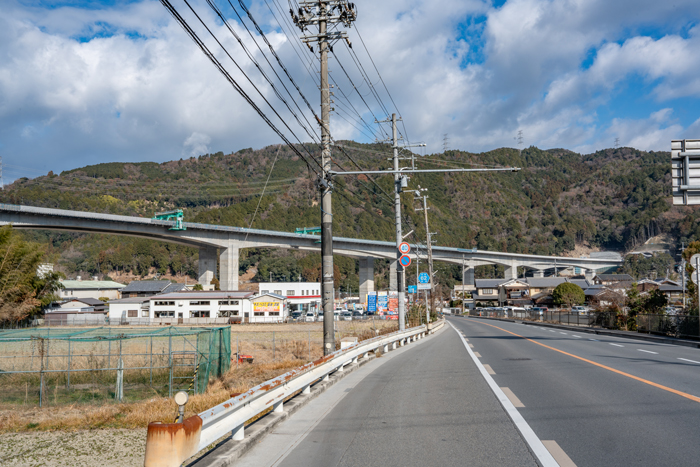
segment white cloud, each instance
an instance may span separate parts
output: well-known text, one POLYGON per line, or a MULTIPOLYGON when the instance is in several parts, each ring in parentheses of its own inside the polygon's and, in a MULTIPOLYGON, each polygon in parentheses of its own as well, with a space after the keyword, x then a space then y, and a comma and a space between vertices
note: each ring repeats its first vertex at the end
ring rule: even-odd
MULTIPOLYGON (((348 32, 366 73, 391 114, 394 109, 384 90, 385 83, 403 116, 411 140, 426 140, 429 151, 440 151, 443 133, 448 133, 453 148, 476 151, 514 145, 513 136, 523 129, 526 145, 596 149, 609 146, 615 135, 644 149, 666 147, 663 138, 685 134, 700 124, 680 124, 682 99, 700 100, 700 30, 687 27, 700 19, 697 0, 677 0, 673 6, 654 0, 510 0, 495 10, 487 0, 383 1, 356 0, 359 13, 357 25, 383 79, 381 83, 353 27, 348 32), (641 114, 626 108, 625 118, 603 120, 600 111, 634 78, 639 76, 648 86, 641 97, 656 107, 641 114)), ((70 8, 46 10, 8 1, 0 18, 0 146, 5 157, 23 157, 23 164, 54 171, 102 161, 166 160, 200 152, 232 151, 244 147, 262 147, 280 140, 217 71, 158 2, 147 0, 102 10, 70 8)), ((359 127, 353 112, 359 111, 381 139, 373 120, 387 117, 340 42, 334 48, 358 89, 354 90, 333 57, 330 61, 331 74, 342 89, 335 89, 336 111, 359 127), (341 90, 351 98, 352 106, 343 100, 341 90)), ((310 140, 257 72, 234 39, 200 0, 195 2, 209 24, 283 118, 304 142, 310 140)), ((317 61, 303 62, 282 31, 270 31, 268 37, 318 114, 317 61)), ((290 133, 220 50, 212 47, 234 77, 286 134, 290 133)), ((334 113, 331 126, 335 138, 371 139, 334 113)), ((277 24, 264 3, 255 1, 250 9, 264 27, 277 24)), ((268 68, 245 30, 232 22, 263 68, 268 68)), ((315 132, 319 130, 304 103, 298 101, 315 132)), ((187 9, 175 0, 184 15, 187 9)), ((280 93, 290 99, 278 83, 280 93)))

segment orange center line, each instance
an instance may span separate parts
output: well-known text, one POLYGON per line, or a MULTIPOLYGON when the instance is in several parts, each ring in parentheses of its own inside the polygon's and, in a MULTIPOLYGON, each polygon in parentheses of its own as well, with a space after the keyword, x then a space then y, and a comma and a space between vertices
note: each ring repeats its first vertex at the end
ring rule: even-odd
POLYGON ((475 321, 481 324, 486 325, 534 343, 538 345, 593 365, 652 386, 672 393, 691 400, 700 403, 700 397, 695 396, 651 381, 630 374, 599 363, 564 351, 547 345, 525 337, 518 334, 490 324, 479 321, 475 321))

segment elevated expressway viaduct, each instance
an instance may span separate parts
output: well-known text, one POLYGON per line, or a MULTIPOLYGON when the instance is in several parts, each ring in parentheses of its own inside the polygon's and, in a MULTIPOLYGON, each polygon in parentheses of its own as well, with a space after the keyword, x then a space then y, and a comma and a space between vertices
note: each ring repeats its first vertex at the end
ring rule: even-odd
MULTIPOLYGON (((9 224, 18 229, 39 229, 133 236, 169 242, 199 248, 199 283, 209 284, 219 268, 219 281, 222 290, 239 290, 239 249, 244 248, 281 248, 311 251, 320 251, 320 237, 315 235, 184 222, 185 230, 169 230, 175 226, 175 222, 147 218, 4 204, 0 204, 0 226, 9 224)), ((474 267, 489 264, 504 265, 506 278, 517 278, 518 266, 534 270, 535 276, 543 276, 545 270, 553 268, 578 267, 590 276, 598 269, 619 266, 622 262, 607 259, 577 258, 534 255, 473 250, 439 246, 433 246, 433 257, 435 261, 465 265, 465 283, 474 284, 474 267)), ((392 261, 392 269, 396 268, 396 247, 394 242, 335 237, 333 243, 334 253, 359 259, 360 292, 361 296, 374 289, 374 259, 383 258, 392 261)), ((391 273, 392 289, 396 289, 396 275, 391 273)), ((410 256, 415 260, 416 245, 412 245, 410 256)))

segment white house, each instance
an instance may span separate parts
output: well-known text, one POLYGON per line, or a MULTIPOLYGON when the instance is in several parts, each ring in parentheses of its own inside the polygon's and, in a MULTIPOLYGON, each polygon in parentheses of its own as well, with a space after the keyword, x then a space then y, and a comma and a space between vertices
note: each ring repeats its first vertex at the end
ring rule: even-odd
POLYGON ((116 299, 120 298, 120 290, 127 285, 112 281, 86 280, 84 281, 78 276, 77 280, 61 280, 60 283, 64 286, 60 293, 60 298, 90 298, 99 299, 104 297, 110 299, 116 299))
POLYGON ((271 293, 280 296, 286 297, 288 306, 290 312, 297 311, 305 312, 310 311, 319 311, 321 308, 321 286, 319 282, 277 282, 273 283, 259 283, 259 294, 271 293))
POLYGON ((247 322, 251 315, 251 297, 255 296, 253 292, 240 291, 183 291, 153 296, 146 299, 149 301, 149 318, 172 321, 179 323, 186 319, 188 324, 197 324, 198 320, 204 323, 212 323, 213 319, 220 319, 222 324, 229 322, 231 318, 247 322))
POLYGON ((150 319, 149 306, 149 297, 134 297, 132 298, 125 298, 108 302, 108 316, 110 324, 117 324, 131 320, 138 322, 140 320, 142 321, 150 319))
POLYGON ((287 306, 287 297, 273 293, 264 293, 251 298, 252 308, 252 313, 246 322, 257 323, 283 322, 289 314, 287 306))

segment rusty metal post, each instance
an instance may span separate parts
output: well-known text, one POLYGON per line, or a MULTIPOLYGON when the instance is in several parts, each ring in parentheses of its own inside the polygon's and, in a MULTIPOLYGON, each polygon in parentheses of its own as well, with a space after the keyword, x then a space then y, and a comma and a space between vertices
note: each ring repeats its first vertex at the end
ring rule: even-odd
POLYGON ((202 419, 196 415, 186 419, 181 423, 171 423, 151 422, 148 426, 144 464, 145 467, 160 467, 179 466, 186 460, 197 453, 197 447, 201 438, 202 419))

